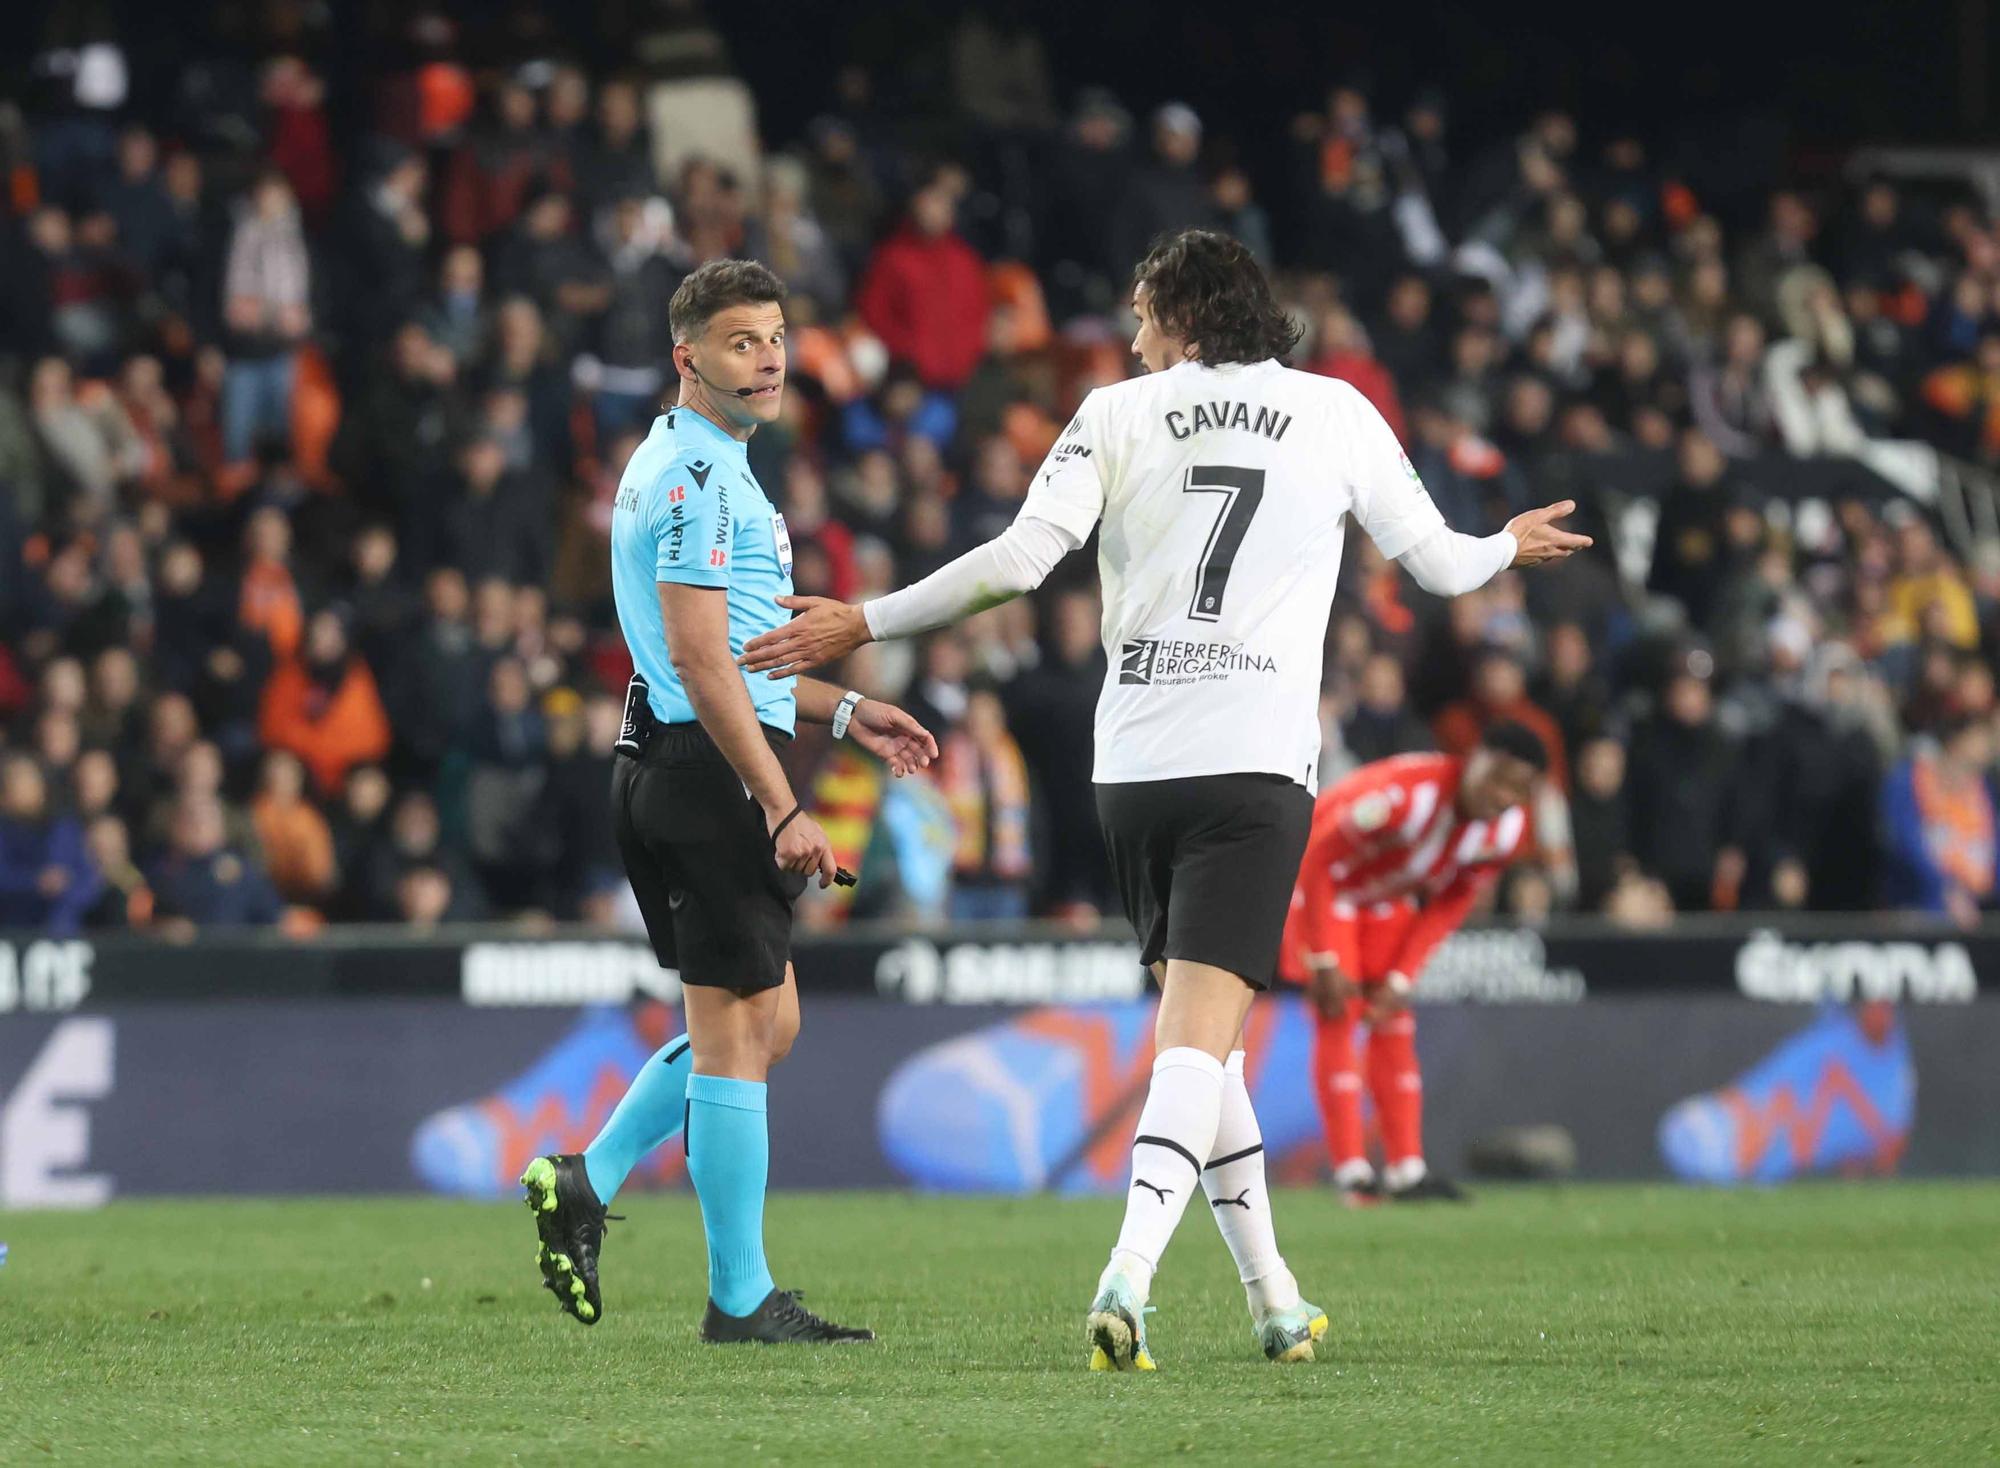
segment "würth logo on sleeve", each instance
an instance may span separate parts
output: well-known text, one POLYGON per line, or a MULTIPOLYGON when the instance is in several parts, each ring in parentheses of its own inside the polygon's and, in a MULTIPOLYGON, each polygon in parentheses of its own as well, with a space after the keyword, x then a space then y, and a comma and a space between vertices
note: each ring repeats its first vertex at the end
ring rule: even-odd
POLYGON ((677 505, 685 503, 687 492, 685 485, 677 485, 670 488, 667 494, 668 503, 677 505))
POLYGON ((728 559, 728 551, 718 547, 711 549, 709 556, 709 563, 711 567, 720 568, 726 566, 728 559))
POLYGON ((1141 639, 1125 642, 1121 651, 1120 685, 1145 685, 1151 683, 1159 646, 1158 639, 1141 639))

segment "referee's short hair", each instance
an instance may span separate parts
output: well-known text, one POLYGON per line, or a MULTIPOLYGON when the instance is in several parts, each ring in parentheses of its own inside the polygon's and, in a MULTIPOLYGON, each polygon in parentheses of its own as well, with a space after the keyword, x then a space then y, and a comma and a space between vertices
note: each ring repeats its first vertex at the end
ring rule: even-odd
POLYGON ((1166 335, 1198 347, 1201 361, 1212 366, 1287 358, 1301 338, 1301 327, 1277 304, 1264 271, 1243 243, 1222 232, 1191 228, 1160 236, 1135 270, 1133 288, 1146 287, 1151 316, 1166 335))
POLYGON ((676 290, 669 305, 669 321, 674 342, 680 345, 701 335, 715 314, 735 306, 782 302, 787 297, 786 285, 769 269, 759 262, 737 259, 724 259, 707 262, 688 275, 676 290))

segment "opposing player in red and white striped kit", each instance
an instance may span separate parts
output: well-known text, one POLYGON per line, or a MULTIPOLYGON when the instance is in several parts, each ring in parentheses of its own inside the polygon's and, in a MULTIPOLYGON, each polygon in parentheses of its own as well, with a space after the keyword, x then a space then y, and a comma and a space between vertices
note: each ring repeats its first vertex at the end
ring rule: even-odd
POLYGON ((1353 771, 1319 796, 1281 951, 1280 977, 1308 985, 1318 1012, 1313 1077, 1336 1183, 1352 1201, 1387 1195, 1406 1200, 1462 1197, 1450 1182, 1429 1172, 1422 1148, 1422 1083, 1409 1000, 1427 960, 1529 842, 1529 800, 1548 760, 1538 736, 1520 724, 1505 722, 1490 726, 1471 755, 1411 754, 1378 761, 1353 771), (1386 1168, 1379 1181, 1366 1154, 1363 1121, 1363 1073, 1356 1033, 1366 1026, 1366 1087, 1375 1100, 1386 1168))

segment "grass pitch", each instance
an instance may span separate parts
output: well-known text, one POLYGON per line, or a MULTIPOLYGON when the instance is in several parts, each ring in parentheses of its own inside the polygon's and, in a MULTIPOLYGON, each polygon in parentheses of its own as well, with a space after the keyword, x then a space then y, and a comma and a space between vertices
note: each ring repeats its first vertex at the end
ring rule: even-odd
POLYGON ((1087 1374, 1081 1320, 1118 1212, 1106 1201, 924 1199, 893 1195, 779 1195, 770 1206, 774 1272, 832 1318, 874 1325, 878 1346, 817 1350, 702 1347, 694 1336, 704 1297, 700 1220, 690 1197, 631 1197, 606 1246, 606 1320, 590 1330, 560 1316, 535 1275, 532 1222, 523 1208, 406 1200, 123 1204, 90 1215, 0 1215, 0 1462, 379 1463, 394 1462, 1021 1462, 1144 1465, 1157 1461, 1970 1463, 2000 1457, 2000 1185, 1869 1184, 1730 1194, 1640 1188, 1486 1191, 1472 1208, 1339 1209, 1322 1192, 1280 1195, 1280 1235, 1308 1293, 1334 1321, 1319 1365, 1277 1369, 1257 1355, 1224 1246, 1198 1209, 1190 1214, 1156 1285, 1150 1340, 1161 1369, 1152 1376, 1087 1374))

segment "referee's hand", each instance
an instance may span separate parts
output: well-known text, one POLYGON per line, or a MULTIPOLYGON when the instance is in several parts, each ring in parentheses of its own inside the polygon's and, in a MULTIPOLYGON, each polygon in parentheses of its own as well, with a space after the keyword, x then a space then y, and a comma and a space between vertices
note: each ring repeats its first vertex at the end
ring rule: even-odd
MULTIPOLYGON (((789 820, 775 838, 775 860, 781 870, 806 874, 818 873, 820 886, 823 890, 833 883, 838 867, 832 852, 829 838, 810 814, 801 812, 789 820)), ((774 830, 785 819, 786 811, 775 814, 766 811, 767 831, 774 830)))
POLYGON ((874 699, 863 699, 855 709, 850 727, 850 738, 884 761, 897 778, 928 767, 940 755, 935 737, 911 715, 896 706, 874 699))

